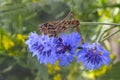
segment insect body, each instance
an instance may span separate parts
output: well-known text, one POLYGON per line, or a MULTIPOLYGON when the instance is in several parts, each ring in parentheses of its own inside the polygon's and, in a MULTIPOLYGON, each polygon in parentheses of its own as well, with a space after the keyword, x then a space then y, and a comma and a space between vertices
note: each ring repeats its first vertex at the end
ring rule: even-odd
POLYGON ((47 34, 51 36, 55 36, 62 32, 63 32, 68 29, 71 24, 72 26, 76 27, 76 28, 79 33, 79 28, 78 27, 80 23, 79 24, 79 20, 62 20, 60 21, 56 21, 44 23, 40 25, 39 26, 41 32, 45 34, 47 34))

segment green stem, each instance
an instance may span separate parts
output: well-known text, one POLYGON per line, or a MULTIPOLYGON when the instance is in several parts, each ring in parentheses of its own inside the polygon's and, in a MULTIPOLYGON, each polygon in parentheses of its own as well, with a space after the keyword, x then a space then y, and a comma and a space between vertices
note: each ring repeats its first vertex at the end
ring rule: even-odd
POLYGON ((101 26, 99 33, 98 33, 96 38, 96 42, 99 42, 100 38, 102 35, 102 28, 101 26))
POLYGON ((102 6, 97 6, 97 5, 93 7, 96 8, 113 8, 117 7, 120 8, 120 4, 105 4, 102 6))
MULTIPOLYGON (((95 39, 97 39, 96 42, 101 42, 101 40, 104 34, 108 31, 116 27, 116 26, 120 26, 120 24, 114 23, 108 23, 96 22, 80 22, 81 25, 114 25, 110 27, 112 28, 110 28, 106 30, 102 33, 100 33, 98 37, 95 39)), ((116 34, 115 32, 113 35, 116 34)), ((101 31, 100 30, 100 32, 101 32, 101 31)), ((106 36, 106 38, 107 38, 107 37, 106 36)))
POLYGON ((112 29, 118 27, 116 26, 114 27, 112 27, 106 30, 105 31, 105 32, 102 37, 101 39, 105 38, 106 36, 107 38, 107 33, 106 35, 104 34, 112 29))
POLYGON ((109 25, 120 26, 120 24, 116 23, 108 23, 96 22, 80 22, 81 25, 109 25))
POLYGON ((104 38, 106 37, 105 33, 114 28, 118 26, 113 26, 115 27, 112 27, 104 31, 100 36, 100 40, 98 41, 100 41, 104 38), (104 35, 105 35, 105 36, 104 37, 104 35))
POLYGON ((111 37, 117 33, 120 32, 120 30, 117 31, 106 37, 100 42, 102 42, 111 37))

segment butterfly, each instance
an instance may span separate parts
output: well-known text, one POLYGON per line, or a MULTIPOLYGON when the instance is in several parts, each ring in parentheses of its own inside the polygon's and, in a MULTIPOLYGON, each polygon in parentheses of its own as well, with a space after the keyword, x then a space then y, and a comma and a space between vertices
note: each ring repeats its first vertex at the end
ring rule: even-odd
POLYGON ((68 26, 72 26, 71 25, 75 27, 78 32, 80 32, 79 29, 80 31, 79 27, 80 23, 79 20, 66 20, 68 17, 72 15, 72 12, 68 12, 70 13, 62 20, 49 22, 41 24, 38 26, 40 30, 40 32, 46 35, 46 34, 50 36, 56 36, 61 33, 65 31, 70 27, 68 26))

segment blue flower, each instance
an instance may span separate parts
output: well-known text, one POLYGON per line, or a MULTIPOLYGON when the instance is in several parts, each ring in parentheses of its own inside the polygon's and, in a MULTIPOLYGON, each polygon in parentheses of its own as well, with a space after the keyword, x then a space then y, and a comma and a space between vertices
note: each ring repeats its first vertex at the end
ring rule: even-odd
POLYGON ((33 53, 33 56, 37 56, 38 59, 40 63, 48 64, 46 63, 54 64, 57 60, 59 61, 59 65, 66 66, 68 66, 70 62, 72 62, 74 58, 75 53, 76 55, 76 50, 79 45, 81 40, 80 36, 77 32, 73 32, 69 34, 66 34, 64 33, 57 37, 50 37, 47 35, 41 34, 43 35, 38 35, 37 33, 33 32, 28 36, 28 40, 26 42, 27 46, 28 44, 29 51, 33 53))
POLYGON ((109 65, 109 64, 111 61, 109 54, 109 52, 104 49, 103 48, 100 44, 96 43, 94 43, 91 45, 88 43, 84 43, 82 47, 83 47, 83 49, 78 51, 77 57, 78 56, 77 62, 82 62, 82 64, 86 69, 90 70, 94 69, 95 70, 99 68, 103 65, 109 65))
POLYGON ((56 50, 56 44, 53 42, 57 39, 53 37, 48 37, 47 35, 43 35, 43 33, 41 36, 34 32, 32 32, 29 36, 27 41, 26 42, 26 43, 28 46, 30 52, 33 52, 33 56, 37 56, 38 59, 40 63, 48 64, 46 63, 54 64, 56 62, 57 58, 57 56, 55 52, 56 52, 55 48, 56 50))
POLYGON ((74 58, 74 56, 76 52, 76 50, 79 45, 81 40, 80 36, 77 32, 73 32, 69 34, 68 35, 64 33, 60 35, 60 36, 56 42, 57 43, 56 48, 56 52, 58 56, 59 64, 60 65, 64 66, 68 66, 70 62, 72 62, 74 58))

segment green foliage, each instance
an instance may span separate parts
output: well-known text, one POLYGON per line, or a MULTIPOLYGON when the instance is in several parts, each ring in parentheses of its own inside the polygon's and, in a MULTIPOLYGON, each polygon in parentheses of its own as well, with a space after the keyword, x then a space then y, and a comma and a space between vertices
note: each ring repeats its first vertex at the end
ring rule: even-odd
MULTIPOLYGON (((120 4, 119 0, 113 0, 115 1, 107 0, 0 0, 0 80, 88 80, 99 79, 106 80, 111 77, 111 80, 116 80, 120 78, 119 76, 116 77, 115 75, 120 73, 119 71, 115 72, 116 68, 112 67, 114 68, 108 72, 107 75, 102 74, 98 76, 94 75, 97 73, 99 74, 99 71, 93 72, 85 71, 82 66, 81 68, 80 65, 82 64, 77 64, 73 62, 68 68, 66 67, 60 67, 60 70, 55 69, 51 69, 56 71, 52 74, 49 73, 49 68, 39 63, 36 59, 36 57, 32 57, 31 53, 29 53, 27 47, 24 43, 27 38, 27 36, 31 31, 35 31, 39 32, 37 25, 43 23, 43 22, 59 20, 63 19, 67 15, 70 10, 74 13, 73 18, 81 20, 79 21, 81 22, 85 21, 94 22, 108 22, 113 23, 111 22, 119 23, 120 19, 120 4), (107 78, 105 76, 110 76, 107 78), (88 76, 87 78, 85 77, 88 76), (103 77, 98 77, 101 76, 103 77)), ((90 41, 88 42, 100 41, 104 39, 109 36, 108 31, 112 29, 112 26, 88 25, 84 25, 80 25, 82 35, 84 39, 90 41)), ((117 26, 119 31, 120 30, 120 26, 117 26)), ((108 68, 104 68, 107 70, 104 74, 107 72, 108 68)), ((109 50, 111 49, 107 47, 105 47, 109 50)), ((103 41, 102 43, 106 45, 103 41)), ((53 68, 55 67, 54 65, 53 68)))

